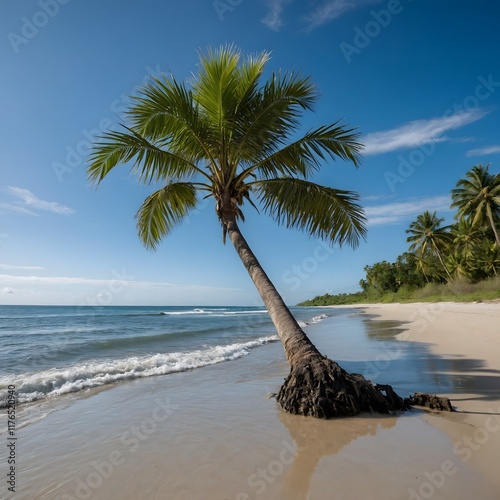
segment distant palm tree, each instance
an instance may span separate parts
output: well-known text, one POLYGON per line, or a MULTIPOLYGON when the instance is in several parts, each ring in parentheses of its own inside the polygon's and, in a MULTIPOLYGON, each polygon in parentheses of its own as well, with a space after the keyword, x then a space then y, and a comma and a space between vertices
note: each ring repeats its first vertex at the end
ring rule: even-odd
POLYGON ((476 258, 477 264, 480 269, 484 273, 486 277, 498 276, 498 269, 500 269, 500 247, 494 242, 485 241, 479 246, 477 251, 476 258))
POLYGON ((475 281, 481 275, 480 266, 478 260, 478 253, 485 236, 483 228, 478 225, 474 225, 471 218, 461 216, 458 221, 450 227, 450 232, 451 244, 445 260, 447 269, 454 278, 461 280, 475 281))
POLYGON ((326 418, 341 415, 351 415, 371 409, 387 412, 396 407, 383 392, 360 377, 348 374, 334 362, 322 356, 304 333, 264 271, 240 231, 238 220, 244 221, 243 206, 245 201, 269 215, 280 225, 301 230, 334 243, 355 246, 366 231, 364 213, 354 192, 319 185, 307 180, 325 160, 341 158, 357 166, 361 146, 356 133, 337 122, 317 128, 294 140, 303 111, 311 109, 317 98, 317 91, 310 78, 287 72, 274 74, 262 85, 260 81, 270 55, 265 52, 243 60, 238 50, 230 45, 200 56, 200 71, 189 87, 171 75, 153 79, 141 89, 127 113, 130 123, 123 131, 110 131, 94 146, 88 170, 88 178, 97 185, 117 165, 131 162, 133 171, 143 183, 161 183, 162 187, 145 199, 136 216, 139 236, 145 246, 154 249, 162 239, 195 208, 200 196, 212 197, 216 204, 215 211, 222 227, 223 239, 229 237, 261 296, 283 344, 291 371, 276 400, 287 411, 326 418))
POLYGON ((450 233, 453 245, 454 251, 459 253, 467 259, 473 259, 476 247, 484 239, 484 232, 478 225, 474 225, 472 219, 461 216, 456 224, 452 225, 450 229, 450 233))
POLYGON ((461 254, 450 252, 446 257, 446 265, 449 272, 453 278, 461 281, 465 280, 470 282, 472 279, 474 270, 471 266, 472 263, 461 254))
POLYGON ((430 282, 428 277, 429 271, 429 263, 420 255, 415 254, 416 267, 417 271, 421 271, 424 276, 426 283, 430 282))
POLYGON ((409 250, 416 252, 422 260, 426 254, 436 255, 439 260, 448 278, 452 278, 447 269, 443 259, 442 253, 450 241, 450 236, 447 231, 448 227, 440 227, 445 218, 437 218, 436 212, 431 213, 426 211, 419 215, 416 220, 411 223, 406 233, 411 235, 407 237, 407 242, 411 243, 409 250))
POLYGON ((472 224, 484 224, 487 222, 493 232, 497 244, 500 248, 500 238, 498 230, 500 211, 500 174, 489 174, 489 163, 485 166, 479 163, 467 172, 465 178, 458 181, 455 189, 452 190, 452 207, 458 207, 458 216, 472 217, 472 224))

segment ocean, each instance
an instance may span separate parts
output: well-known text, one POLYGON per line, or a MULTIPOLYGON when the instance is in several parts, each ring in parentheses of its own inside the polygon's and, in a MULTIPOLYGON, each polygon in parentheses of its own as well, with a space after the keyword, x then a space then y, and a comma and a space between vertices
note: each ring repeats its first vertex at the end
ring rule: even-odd
MULTIPOLYGON (((298 417, 280 411, 270 395, 278 391, 289 370, 282 346, 263 307, 0 307, 0 389, 4 398, 10 384, 16 387, 15 442, 12 437, 6 409, 0 410, 0 463, 6 464, 15 447, 16 494, 9 494, 6 474, 0 484, 0 498, 49 500, 167 498, 182 500, 205 498, 315 498, 319 499, 344 498, 408 498, 408 487, 420 488, 425 471, 437 471, 453 456, 451 439, 428 423, 428 418, 442 419, 417 410, 397 417, 375 415, 329 421, 298 417)), ((416 391, 444 394, 476 394, 491 397, 482 377, 469 377, 462 360, 434 355, 426 343, 395 340, 396 333, 408 334, 402 322, 382 320, 361 308, 295 308, 291 310, 319 350, 350 372, 361 373, 374 382, 391 384, 402 397, 416 391)), ((480 498, 498 498, 481 490, 488 487, 476 472, 457 459, 457 473, 439 491, 448 498, 472 498, 479 491, 480 498)))
MULTIPOLYGON (((18 404, 56 397, 124 381, 198 369, 214 364, 237 360, 266 345, 279 340, 266 310, 262 307, 191 307, 144 307, 40 306, 0 306, 0 408, 6 406, 7 386, 16 386, 18 404)), ((316 323, 334 313, 332 309, 302 308, 291 308, 302 327, 316 323)))

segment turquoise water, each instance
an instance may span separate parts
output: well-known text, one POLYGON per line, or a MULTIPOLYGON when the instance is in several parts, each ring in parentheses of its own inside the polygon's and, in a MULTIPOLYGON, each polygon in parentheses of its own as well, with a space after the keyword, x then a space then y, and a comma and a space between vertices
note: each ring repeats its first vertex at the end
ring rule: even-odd
MULTIPOLYGON (((0 306, 0 407, 5 406, 6 387, 11 384, 16 386, 18 403, 28 402, 75 392, 123 381, 202 368, 213 364, 238 360, 265 345, 279 340, 266 310, 261 307, 142 307, 0 306)), ((339 314, 331 309, 303 308, 292 308, 296 317, 303 326, 318 322, 327 316, 339 314)))
MULTIPOLYGON (((0 306, 0 409, 5 406, 8 385, 15 385, 18 404, 46 400, 55 401, 67 394, 87 393, 91 389, 132 380, 195 370, 202 376, 205 366, 230 362, 231 377, 252 377, 278 363, 285 363, 278 369, 287 371, 281 346, 273 325, 264 307, 112 307, 0 306), (251 365, 241 362, 251 355, 251 365)), ((347 371, 361 374, 376 383, 390 383, 399 394, 406 396, 416 391, 439 393, 479 391, 470 377, 449 374, 457 368, 453 362, 431 354, 425 344, 395 341, 394 335, 404 330, 404 324, 369 321, 366 315, 351 309, 313 308, 294 307, 292 312, 321 352, 340 363, 347 371)))

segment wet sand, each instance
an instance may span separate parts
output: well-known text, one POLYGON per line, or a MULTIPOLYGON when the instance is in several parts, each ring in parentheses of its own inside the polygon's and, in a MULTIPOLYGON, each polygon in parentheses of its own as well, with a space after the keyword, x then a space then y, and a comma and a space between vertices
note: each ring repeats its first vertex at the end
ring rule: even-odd
POLYGON ((492 485, 500 499, 500 476, 499 472, 500 448, 500 302, 483 303, 446 303, 384 304, 356 306, 356 310, 373 317, 378 321, 402 321, 406 330, 396 336, 400 341, 416 343, 427 346, 436 357, 447 362, 447 366, 437 372, 453 378, 454 382, 450 390, 441 393, 450 398, 457 411, 455 414, 429 414, 426 418, 433 426, 446 432, 454 444, 453 452, 454 458, 468 464, 481 473, 487 483, 492 485))
MULTIPOLYGON (((340 361, 347 369, 364 368, 379 380, 394 384, 401 391, 420 382, 416 378, 422 372, 425 388, 435 386, 455 391, 454 403, 461 413, 435 415, 419 410, 396 417, 366 415, 356 418, 325 421, 284 414, 267 395, 277 391, 288 370, 279 342, 265 346, 236 362, 228 362, 193 371, 123 383, 87 397, 60 403, 60 409, 19 430, 17 494, 7 496, 4 483, 0 484, 0 498, 68 500, 73 499, 310 499, 326 500, 377 499, 499 499, 500 482, 493 472, 498 466, 500 415, 494 358, 480 357, 482 349, 499 352, 495 335, 477 338, 477 351, 462 355, 460 337, 441 348, 433 329, 452 322, 462 311, 444 309, 434 314, 437 318, 419 333, 417 318, 410 319, 420 307, 414 304, 406 310, 405 306, 357 308, 341 318, 329 318, 308 330, 311 338, 325 354, 340 361), (467 379, 482 376, 486 392, 463 392, 457 379, 464 380, 463 391, 468 390, 467 379), (395 333, 407 338, 405 342, 391 340, 395 333), (405 376, 405 366, 414 370, 417 375, 405 376), (458 365, 441 364, 445 357, 458 365), (447 373, 438 373, 443 365, 447 373), (473 440, 465 445, 467 435, 473 440)), ((480 311, 473 322, 478 325, 484 315, 500 314, 500 306, 493 310, 480 311)), ((0 458, 5 463, 3 449, 0 458)))

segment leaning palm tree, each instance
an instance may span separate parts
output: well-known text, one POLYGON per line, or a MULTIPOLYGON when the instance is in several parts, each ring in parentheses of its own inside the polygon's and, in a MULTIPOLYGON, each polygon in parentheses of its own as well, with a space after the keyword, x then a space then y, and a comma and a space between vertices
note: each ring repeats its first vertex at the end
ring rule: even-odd
POLYGON ((420 258, 423 258, 426 254, 435 255, 439 260, 448 278, 452 278, 443 259, 443 252, 450 241, 450 236, 447 231, 448 227, 440 227, 445 218, 438 218, 435 212, 431 213, 426 211, 419 215, 416 220, 411 223, 406 233, 411 235, 407 237, 407 242, 411 244, 408 250, 417 252, 420 258))
POLYGON ((489 163, 485 166, 479 163, 467 172, 465 178, 458 181, 455 189, 452 190, 452 207, 458 207, 458 217, 462 216, 471 217, 474 225, 488 223, 493 232, 496 243, 500 248, 500 238, 498 229, 500 220, 500 174, 489 174, 489 163))
POLYGON ((200 197, 213 197, 224 240, 229 237, 262 298, 282 342, 291 372, 277 396, 278 404, 288 412, 325 418, 355 414, 373 409, 385 413, 404 408, 406 404, 387 386, 375 386, 361 376, 347 373, 337 363, 322 356, 301 328, 268 277, 240 231, 239 221, 244 221, 243 203, 270 215, 277 223, 290 228, 297 228, 334 244, 356 246, 366 231, 364 213, 354 192, 319 185, 308 180, 325 160, 341 158, 358 166, 361 147, 356 133, 338 122, 311 130, 297 140, 289 139, 297 133, 300 117, 305 110, 311 110, 318 93, 310 78, 287 72, 274 74, 263 84, 259 83, 270 55, 266 52, 244 59, 235 47, 227 46, 200 56, 199 74, 189 83, 179 82, 171 75, 154 78, 139 91, 127 112, 128 122, 121 131, 109 131, 93 146, 87 176, 97 186, 116 165, 130 163, 139 180, 145 183, 160 183, 161 187, 145 199, 136 216, 139 236, 145 246, 154 249, 160 241, 195 208, 200 197))

